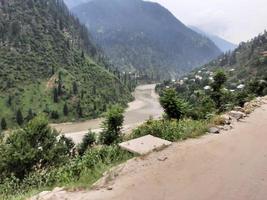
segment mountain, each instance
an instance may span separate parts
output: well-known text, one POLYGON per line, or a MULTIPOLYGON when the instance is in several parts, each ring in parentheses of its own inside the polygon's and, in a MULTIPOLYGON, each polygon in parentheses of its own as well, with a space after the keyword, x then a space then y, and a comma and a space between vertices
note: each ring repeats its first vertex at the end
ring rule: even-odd
POLYGON ((223 52, 225 52, 234 50, 237 46, 237 45, 230 42, 222 38, 212 34, 207 33, 198 28, 194 26, 189 26, 189 28, 190 28, 196 32, 202 35, 207 37, 215 43, 218 48, 219 46, 219 49, 223 52))
POLYGON ((231 52, 227 52, 220 56, 216 59, 207 64, 188 73, 182 81, 182 83, 186 83, 189 85, 195 85, 189 89, 184 90, 186 91, 195 91, 200 88, 201 90, 205 86, 209 85, 212 81, 212 78, 217 71, 222 70, 224 71, 227 77, 227 81, 226 88, 232 91, 240 90, 249 85, 250 82, 258 82, 267 84, 267 33, 266 31, 262 34, 261 34, 247 42, 243 42, 239 44, 237 48, 231 52))
POLYGON ((129 91, 116 76, 109 72, 105 60, 101 59, 101 54, 95 46, 90 38, 86 27, 80 24, 78 19, 71 14, 65 5, 62 0, 0 0, 0 64, 0 118, 4 118, 8 121, 9 125, 23 116, 22 121, 28 120, 34 115, 40 113, 46 113, 54 120, 63 121, 95 117, 102 113, 110 105, 117 103, 125 104, 130 100, 131 96, 129 91))
POLYGON ((247 42, 242 42, 233 52, 229 52, 224 54, 217 59, 204 66, 204 69, 209 70, 215 71, 219 69, 223 69, 228 75, 230 82, 240 84, 244 83, 252 79, 267 79, 267 32, 265 31, 264 33, 259 35, 251 40, 247 42))
POLYGON ((175 74, 180 74, 202 64, 207 62, 216 57, 221 53, 214 43, 207 38, 193 31, 187 27, 177 19, 166 9, 159 4, 140 0, 93 0, 72 9, 73 13, 88 27, 91 32, 93 37, 98 45, 102 47, 107 56, 111 59, 114 65, 124 70, 132 70, 136 69, 150 74, 151 77, 164 77, 175 74))
POLYGON ((180 97, 187 100, 192 106, 189 113, 193 119, 207 119, 207 116, 218 111, 223 112, 228 110, 232 110, 235 106, 244 106, 245 103, 258 96, 263 96, 267 95, 267 31, 261 34, 249 41, 241 43, 233 52, 227 52, 218 58, 203 66, 194 70, 178 80, 174 81, 166 81, 158 85, 157 90, 161 95, 166 88, 172 88, 176 90, 180 97))

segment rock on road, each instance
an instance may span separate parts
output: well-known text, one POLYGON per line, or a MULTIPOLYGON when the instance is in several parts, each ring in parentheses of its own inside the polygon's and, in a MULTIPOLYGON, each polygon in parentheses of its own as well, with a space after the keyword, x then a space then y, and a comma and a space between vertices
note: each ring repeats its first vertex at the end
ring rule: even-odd
POLYGON ((267 105, 263 105, 254 112, 247 118, 240 122, 234 125, 234 129, 219 135, 208 135, 198 139, 194 139, 174 144, 170 147, 162 151, 153 153, 145 157, 132 159, 125 164, 116 178, 105 188, 91 191, 73 192, 65 192, 61 195, 55 194, 55 200, 61 199, 90 200, 175 200, 209 200, 213 199, 220 200, 263 200, 267 199, 267 105), (158 159, 163 157, 167 159, 158 159))

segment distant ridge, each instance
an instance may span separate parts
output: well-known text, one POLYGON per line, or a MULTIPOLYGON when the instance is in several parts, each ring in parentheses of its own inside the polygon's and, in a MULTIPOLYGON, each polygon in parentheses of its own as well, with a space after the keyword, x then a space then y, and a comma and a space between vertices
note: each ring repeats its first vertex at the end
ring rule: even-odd
POLYGON ((237 45, 230 42, 218 36, 211 34, 207 33, 203 31, 197 27, 194 26, 190 26, 188 27, 202 35, 207 37, 214 42, 219 49, 223 52, 231 51, 235 49, 237 46, 237 45))
POLYGON ((78 6, 72 10, 78 17, 88 27, 92 34, 98 45, 102 47, 104 51, 116 66, 123 70, 132 70, 137 69, 157 78, 172 74, 180 74, 189 71, 193 68, 204 64, 218 56, 221 52, 211 40, 193 31, 187 27, 177 19, 166 9, 159 4, 140 0, 94 0, 78 6))

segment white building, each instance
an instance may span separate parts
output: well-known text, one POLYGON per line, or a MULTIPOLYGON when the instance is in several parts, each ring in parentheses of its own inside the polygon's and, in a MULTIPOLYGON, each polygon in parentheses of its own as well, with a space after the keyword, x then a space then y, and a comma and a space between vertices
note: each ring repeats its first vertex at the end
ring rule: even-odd
POLYGON ((204 90, 211 90, 211 86, 208 85, 204 87, 204 90))
POLYGON ((243 84, 241 84, 237 86, 237 89, 242 89, 246 86, 243 84))

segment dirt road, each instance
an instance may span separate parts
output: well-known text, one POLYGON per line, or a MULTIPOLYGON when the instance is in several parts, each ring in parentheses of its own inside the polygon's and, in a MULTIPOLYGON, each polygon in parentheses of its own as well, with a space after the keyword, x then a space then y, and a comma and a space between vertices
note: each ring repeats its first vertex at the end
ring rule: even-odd
MULTIPOLYGON (((134 93, 135 100, 129 104, 128 108, 125 113, 124 132, 126 132, 136 127, 140 124, 149 119, 150 116, 154 118, 158 118, 162 115, 163 111, 158 101, 158 96, 155 92, 155 83, 150 85, 142 85, 137 87, 134 93)), ((68 137, 72 138, 75 143, 79 143, 82 139, 83 135, 87 133, 89 129, 93 130, 95 132, 101 132, 101 124, 103 119, 96 119, 94 120, 90 120, 83 122, 73 123, 53 124, 52 126, 60 132, 68 137)))
POLYGON ((172 146, 160 152, 156 152, 151 154, 146 157, 133 159, 126 163, 119 174, 114 180, 110 182, 109 190, 105 189, 83 192, 66 193, 62 196, 58 193, 55 199, 96 200, 210 200, 214 199, 219 200, 263 200, 267 199, 267 105, 264 105, 253 113, 243 121, 236 124, 233 130, 217 135, 208 135, 199 139, 190 140, 172 145, 172 146))

